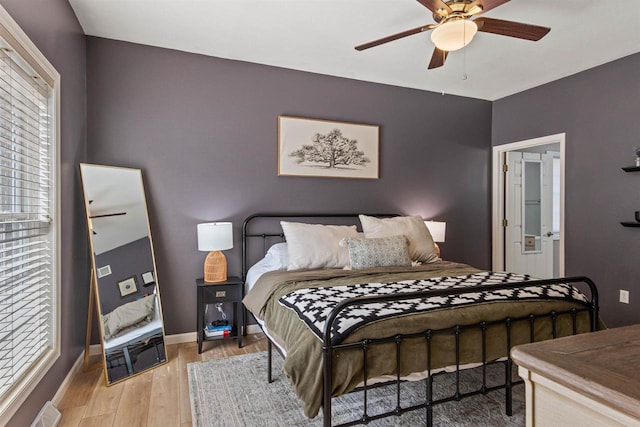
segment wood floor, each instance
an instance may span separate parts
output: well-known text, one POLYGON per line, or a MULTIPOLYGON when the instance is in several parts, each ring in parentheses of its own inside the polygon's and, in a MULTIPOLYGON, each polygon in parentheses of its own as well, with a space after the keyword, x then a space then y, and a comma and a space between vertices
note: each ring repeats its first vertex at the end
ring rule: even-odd
POLYGON ((105 386, 102 367, 97 356, 87 371, 78 373, 72 380, 71 384, 58 406, 62 416, 60 427, 67 427, 156 426, 160 427, 183 426, 192 426, 187 374, 187 364, 196 361, 213 359, 266 350, 267 343, 263 333, 244 336, 244 347, 239 349, 235 340, 226 340, 205 342, 202 354, 198 355, 196 342, 170 345, 166 347, 169 362, 150 371, 109 387, 105 386))

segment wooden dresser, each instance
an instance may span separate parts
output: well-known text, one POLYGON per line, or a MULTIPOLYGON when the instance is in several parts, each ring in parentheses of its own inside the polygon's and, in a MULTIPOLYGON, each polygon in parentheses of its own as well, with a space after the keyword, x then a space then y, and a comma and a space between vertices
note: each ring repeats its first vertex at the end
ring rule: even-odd
POLYGON ((640 426, 640 325, 635 325, 513 347, 511 354, 513 359, 519 365, 519 375, 525 380, 526 396, 526 427, 537 426, 640 426))

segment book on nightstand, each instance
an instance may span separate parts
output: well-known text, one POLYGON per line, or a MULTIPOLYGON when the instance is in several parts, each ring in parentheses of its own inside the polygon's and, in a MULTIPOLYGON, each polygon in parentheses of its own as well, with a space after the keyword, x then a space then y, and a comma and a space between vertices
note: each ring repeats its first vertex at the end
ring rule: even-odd
POLYGON ((212 337, 222 337, 227 336, 231 334, 232 326, 230 325, 220 325, 216 326, 212 325, 208 325, 204 328, 205 336, 209 338, 212 337))

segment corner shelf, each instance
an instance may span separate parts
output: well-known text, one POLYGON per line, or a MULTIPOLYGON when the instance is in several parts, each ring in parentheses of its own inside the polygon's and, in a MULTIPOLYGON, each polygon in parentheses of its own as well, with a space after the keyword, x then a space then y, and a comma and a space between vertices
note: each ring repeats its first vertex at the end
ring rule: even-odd
POLYGON ((640 166, 629 166, 627 167, 622 167, 622 169, 626 172, 636 172, 640 171, 640 166))
MULTIPOLYGON (((640 222, 638 221, 626 221, 624 222, 620 222, 621 225, 625 227, 640 227, 640 222)), ((622 167, 623 171, 628 172, 640 172, 640 166, 630 166, 626 167, 622 167)), ((636 219, 637 217, 637 212, 636 214, 636 219)))

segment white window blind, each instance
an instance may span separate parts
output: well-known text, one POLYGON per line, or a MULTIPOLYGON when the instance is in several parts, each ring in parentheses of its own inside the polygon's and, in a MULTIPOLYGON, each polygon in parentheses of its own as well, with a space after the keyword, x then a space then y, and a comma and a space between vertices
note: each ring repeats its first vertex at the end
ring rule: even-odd
POLYGON ((0 402, 54 345, 54 294, 53 255, 51 213, 53 192, 52 173, 51 120, 52 90, 43 77, 36 75, 32 68, 10 46, 7 40, 0 39, 0 150, 0 402))

